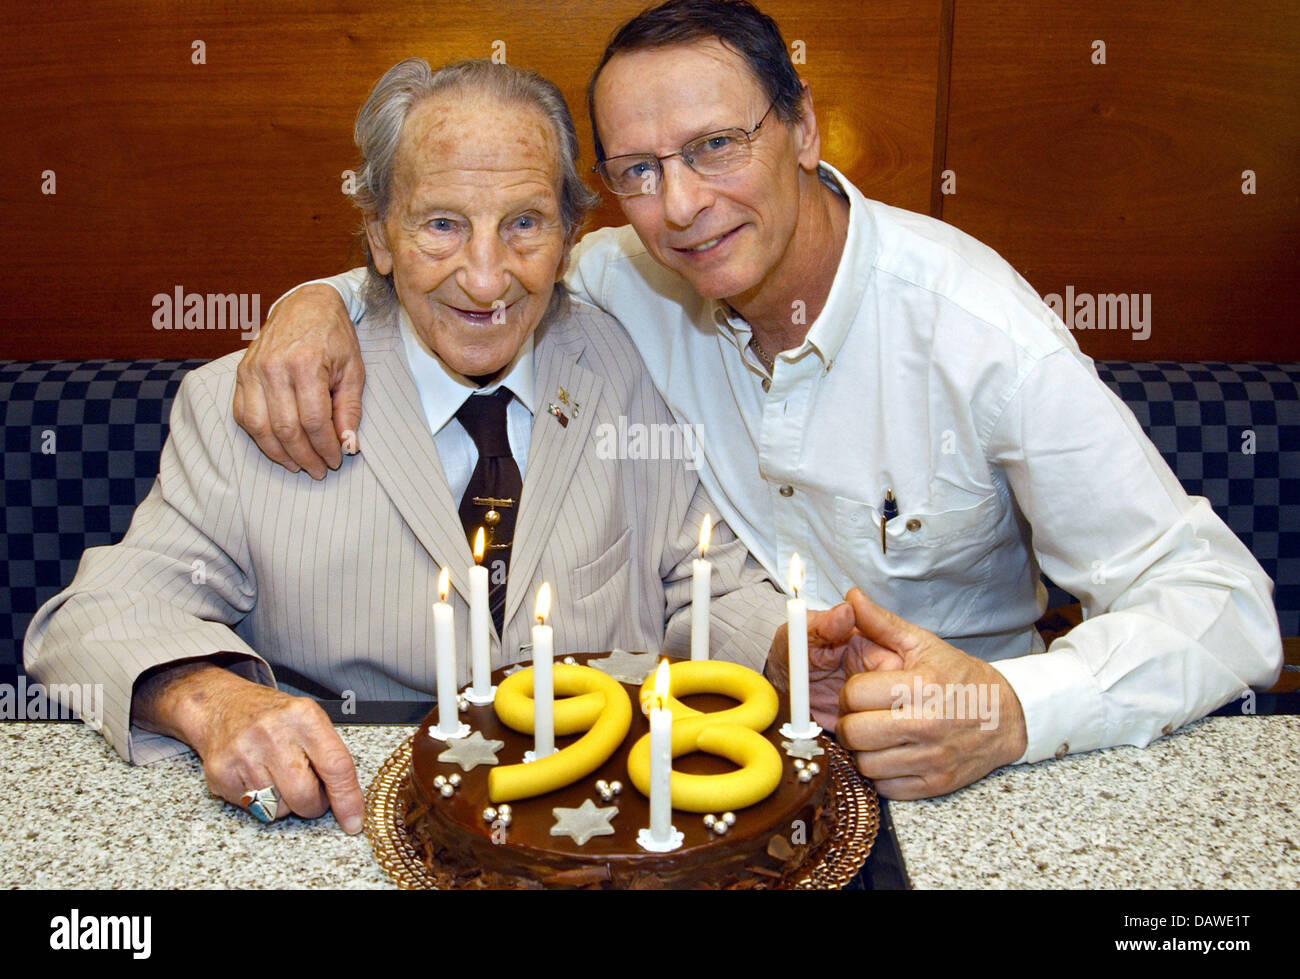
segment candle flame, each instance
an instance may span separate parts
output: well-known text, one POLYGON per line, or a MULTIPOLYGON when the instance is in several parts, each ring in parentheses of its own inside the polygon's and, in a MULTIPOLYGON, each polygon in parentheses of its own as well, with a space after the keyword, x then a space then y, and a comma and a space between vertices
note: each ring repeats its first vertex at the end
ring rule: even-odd
POLYGON ((481 526, 477 531, 474 541, 473 553, 476 564, 481 563, 484 555, 486 546, 485 537, 485 529, 481 526))
POLYGON ((701 523, 699 538, 699 546, 700 558, 704 557, 707 547, 710 542, 712 525, 711 515, 706 513, 701 523))
POLYGON ((666 709, 669 695, 669 664, 667 659, 662 659, 656 671, 654 687, 654 698, 652 704, 653 709, 666 709))
POLYGON ((549 582, 544 582, 539 589, 535 609, 535 617, 538 624, 545 625, 545 620, 549 614, 551 603, 551 590, 549 582))
POLYGON ((445 565, 441 570, 438 580, 438 588, 440 597, 440 601, 445 602, 448 596, 450 588, 449 575, 449 570, 445 565))
POLYGON ((798 598, 798 593, 804 582, 804 570, 803 563, 797 553, 792 553, 789 568, 789 574, 788 583, 794 597, 798 598))

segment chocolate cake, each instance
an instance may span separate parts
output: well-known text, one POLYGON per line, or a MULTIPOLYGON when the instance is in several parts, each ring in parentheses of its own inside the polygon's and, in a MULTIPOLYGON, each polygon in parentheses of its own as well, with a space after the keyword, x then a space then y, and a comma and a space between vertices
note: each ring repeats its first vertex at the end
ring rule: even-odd
MULTIPOLYGON (((649 802, 632 785, 627 770, 628 751, 650 729, 646 716, 634 707, 630 731, 614 754, 599 769, 565 788, 510 804, 510 820, 485 819, 485 810, 496 808, 488 796, 490 765, 478 764, 466 771, 460 763, 437 761, 449 745, 428 735, 437 724, 436 711, 426 717, 414 739, 409 776, 402 791, 406 832, 440 887, 529 889, 549 887, 644 888, 740 888, 788 886, 799 879, 801 869, 833 833, 834 807, 828 804, 827 757, 821 754, 806 762, 787 755, 778 728, 786 715, 785 705, 764 735, 779 751, 783 773, 775 791, 757 804, 734 811, 734 822, 721 832, 710 829, 702 815, 673 809, 672 823, 684 836, 683 846, 669 853, 649 853, 637 843, 637 831, 649 825, 649 802), (576 809, 585 804, 619 810, 608 822, 613 834, 592 836, 580 845, 573 837, 552 835, 556 807, 576 809), (621 782, 622 791, 605 801, 598 792, 597 783, 621 782), (815 774, 800 776, 800 771, 816 764, 815 774)), ((491 704, 462 710, 461 719, 486 740, 505 743, 496 753, 498 765, 517 764, 534 740, 501 724, 491 704)), ((674 759, 674 770, 703 774, 721 773, 735 769, 727 760, 700 752, 674 759)), ((734 706, 734 701, 714 694, 684 697, 682 702, 699 711, 715 711, 734 706)), ((638 702, 639 685, 623 683, 635 706, 638 702)), ((574 737, 556 737, 557 750, 578 739, 574 737)), ((578 655, 579 663, 609 654, 578 655)), ((493 683, 500 683, 505 674, 498 670, 493 683)))

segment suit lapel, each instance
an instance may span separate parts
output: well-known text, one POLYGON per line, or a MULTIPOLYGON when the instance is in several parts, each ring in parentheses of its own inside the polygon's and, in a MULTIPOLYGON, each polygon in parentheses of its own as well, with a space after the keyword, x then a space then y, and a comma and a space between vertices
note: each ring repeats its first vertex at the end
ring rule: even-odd
POLYGON ((395 315, 379 319, 358 333, 367 373, 361 428, 358 434, 363 457, 416 537, 436 563, 449 567, 452 586, 469 602, 468 569, 474 561, 428 427, 415 384, 407 366, 395 315))
POLYGON ((535 352, 535 413, 520 509, 516 526, 508 582, 504 621, 508 624, 522 604, 534 598, 527 594, 579 463, 605 381, 578 363, 586 342, 580 333, 569 327, 564 304, 557 318, 538 334, 535 352), (568 417, 567 426, 547 409, 552 403, 568 417), (562 387, 571 403, 566 406, 559 396, 562 387))

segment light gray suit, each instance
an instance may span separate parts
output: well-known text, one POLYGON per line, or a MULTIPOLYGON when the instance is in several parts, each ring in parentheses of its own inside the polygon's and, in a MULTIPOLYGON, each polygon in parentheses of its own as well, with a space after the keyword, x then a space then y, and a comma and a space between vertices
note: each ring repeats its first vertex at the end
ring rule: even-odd
MULTIPOLYGON (((142 673, 161 664, 228 651, 248 656, 235 667, 250 679, 273 684, 272 666, 285 666, 329 690, 364 700, 425 699, 435 689, 431 613, 440 566, 450 568, 460 650, 467 650, 469 548, 404 355, 396 315, 363 319, 358 331, 367 374, 359 452, 319 483, 269 461, 234 423, 230 411, 239 352, 187 374, 177 395, 158 479, 119 545, 88 549, 72 585, 41 608, 26 634, 25 667, 44 683, 104 683, 104 736, 126 759, 142 763, 180 751, 178 743, 129 726, 131 692, 142 673)), ((493 636, 494 667, 516 660, 529 637, 535 595, 543 580, 552 583, 556 655, 619 647, 685 653, 689 646, 689 588, 699 524, 712 505, 684 460, 607 459, 597 449, 600 426, 672 423, 632 344, 617 321, 590 307, 566 301, 558 315, 537 331, 534 363, 537 405, 509 576, 503 643, 493 636), (546 409, 562 387, 578 408, 565 426, 546 409)), ((760 668, 785 607, 781 595, 725 527, 716 528, 708 555, 713 564, 712 655, 760 668)), ((460 685, 470 680, 466 651, 459 661, 460 685)))

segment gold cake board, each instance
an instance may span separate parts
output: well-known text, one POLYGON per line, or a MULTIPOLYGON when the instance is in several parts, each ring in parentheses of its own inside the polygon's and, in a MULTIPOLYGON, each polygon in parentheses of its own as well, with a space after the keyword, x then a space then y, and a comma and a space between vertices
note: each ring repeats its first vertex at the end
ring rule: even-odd
MULTIPOLYGON (((829 796, 836 813, 836 830, 821 851, 805 864, 797 878, 784 884, 787 889, 812 890, 838 889, 847 885, 867 860, 879 828, 879 804, 873 785, 858 773, 847 750, 823 735, 818 742, 826 752, 829 780, 829 796)), ((399 888, 416 890, 437 889, 437 882, 412 845, 402 825, 401 791, 408 776, 414 735, 399 746, 380 768, 367 792, 365 830, 381 866, 399 888)))

